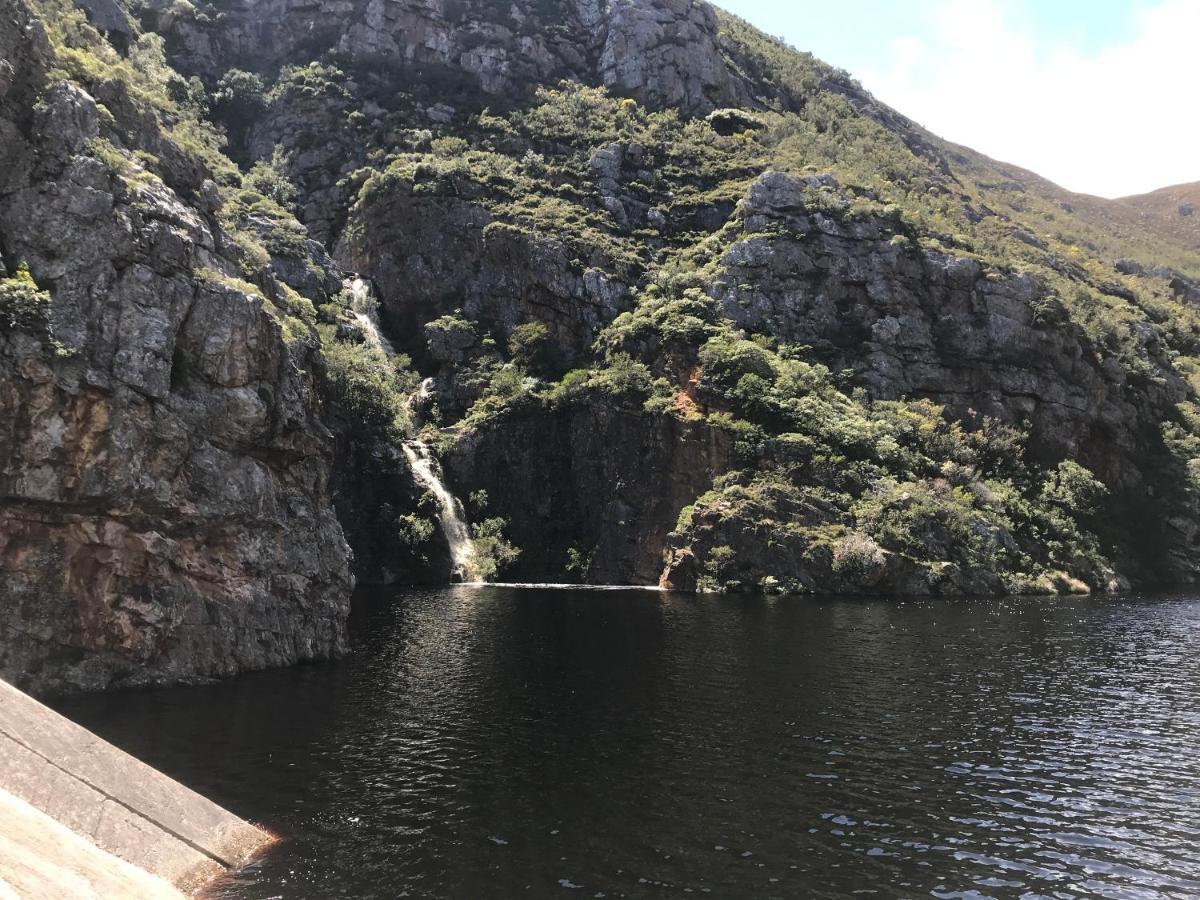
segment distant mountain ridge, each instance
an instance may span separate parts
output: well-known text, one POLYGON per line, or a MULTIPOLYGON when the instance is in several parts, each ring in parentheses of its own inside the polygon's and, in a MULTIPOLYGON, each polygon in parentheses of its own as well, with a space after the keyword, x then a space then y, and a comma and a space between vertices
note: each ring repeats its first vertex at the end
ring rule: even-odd
POLYGON ((1147 194, 1123 198, 1118 202, 1137 210, 1151 226, 1170 234, 1181 234, 1192 248, 1200 251, 1200 181, 1163 188, 1147 194))

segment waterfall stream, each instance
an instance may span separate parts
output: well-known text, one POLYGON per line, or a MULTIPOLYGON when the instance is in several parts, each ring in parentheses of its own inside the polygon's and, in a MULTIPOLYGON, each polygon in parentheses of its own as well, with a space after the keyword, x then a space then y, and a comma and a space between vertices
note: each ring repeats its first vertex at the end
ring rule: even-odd
POLYGON ((474 549, 470 533, 459 501, 446 487, 441 476, 440 467, 426 444, 416 439, 404 442, 403 449, 415 477, 434 494, 438 502, 438 516, 442 531, 449 545, 453 566, 453 580, 467 582, 475 579, 474 549))
MULTIPOLYGON (((401 446, 414 476, 437 499, 439 524, 449 546, 453 566, 452 579, 461 582, 473 581, 477 574, 473 542, 461 503, 446 487, 440 465, 428 445, 418 438, 420 409, 431 395, 433 379, 426 379, 409 401, 411 413, 408 438, 401 446)), ((380 349, 389 359, 395 356, 395 348, 381 332, 378 317, 378 304, 368 284, 361 278, 357 277, 347 281, 346 288, 351 297, 351 309, 370 344, 380 349)))
POLYGON ((373 295, 369 284, 361 278, 356 277, 347 281, 345 286, 351 297, 351 304, 350 308, 369 343, 383 351, 388 358, 395 357, 395 349, 381 331, 378 316, 378 302, 373 295))

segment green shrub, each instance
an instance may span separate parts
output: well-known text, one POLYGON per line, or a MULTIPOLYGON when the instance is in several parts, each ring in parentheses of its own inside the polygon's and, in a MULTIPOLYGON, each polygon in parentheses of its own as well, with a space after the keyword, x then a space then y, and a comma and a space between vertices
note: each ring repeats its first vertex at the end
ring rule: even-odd
POLYGON ((505 401, 513 399, 526 392, 528 388, 527 377, 519 368, 511 365, 505 365, 498 367, 489 384, 488 394, 492 397, 505 401))
POLYGON ((445 136, 434 139, 431 143, 431 151, 434 156, 444 159, 457 159, 465 155, 471 147, 465 139, 451 136, 445 136))
POLYGON ((943 482, 911 482, 895 485, 889 493, 866 498, 858 508, 858 518, 869 534, 883 547, 920 559, 947 560, 960 557, 974 564, 993 565, 997 561, 990 559, 983 532, 976 524, 981 517, 975 512, 973 497, 963 489, 943 482))
POLYGON ((433 538, 437 527, 432 519, 414 514, 407 514, 397 518, 397 534, 400 542, 414 550, 423 546, 433 538))
POLYGON ((295 212, 298 190, 294 184, 290 182, 284 172, 284 164, 281 151, 277 148, 271 160, 257 162, 242 178, 242 187, 266 198, 284 210, 295 212))
POLYGON ((514 364, 524 370, 544 378, 551 378, 557 371, 561 371, 561 353, 547 326, 541 322, 534 321, 517 326, 508 339, 509 354, 514 364))
POLYGON ((832 558, 832 570, 837 574, 855 583, 869 582, 887 562, 883 552, 873 539, 866 535, 854 532, 841 539, 834 547, 832 558))
POLYGON ((346 73, 338 67, 317 62, 310 62, 302 65, 288 66, 281 71, 279 77, 266 98, 267 102, 275 102, 285 97, 304 98, 338 101, 348 101, 352 98, 345 85, 348 79, 346 73))
POLYGON ((258 119, 266 109, 267 104, 265 84, 259 75, 239 69, 231 69, 222 75, 216 85, 212 98, 212 114, 232 129, 239 132, 244 131, 258 119))
POLYGON ((333 326, 323 326, 323 352, 326 368, 327 395, 336 411, 369 430, 385 432, 399 439, 404 435, 407 425, 407 397, 416 389, 418 378, 406 368, 404 357, 390 361, 381 350, 368 344, 349 343, 333 339, 333 326))
POLYGON ((729 136, 746 132, 762 130, 765 126, 763 119, 747 111, 738 109, 719 109, 709 114, 706 119, 709 125, 720 135, 729 136))
POLYGON ((1049 473, 1042 487, 1041 496, 1044 501, 1054 504, 1076 519, 1084 518, 1095 514, 1098 510, 1101 502, 1108 493, 1107 488, 1086 468, 1071 460, 1065 460, 1049 473))
POLYGON ((646 365, 626 354, 618 353, 607 359, 604 365, 592 373, 590 385, 601 392, 616 396, 635 396, 643 399, 651 394, 652 380, 650 370, 646 365))
POLYGON ((727 576, 736 561, 736 554, 732 547, 725 544, 711 548, 706 556, 702 575, 697 582, 697 588, 702 592, 715 592, 723 590, 727 583, 727 576))
POLYGON ((522 551, 506 538, 504 532, 507 524, 503 518, 495 517, 475 523, 471 526, 474 557, 475 575, 480 580, 487 581, 493 579, 511 566, 520 556, 522 551))
POLYGON ((0 324, 7 330, 20 330, 42 337, 50 337, 50 325, 51 295, 38 287, 27 266, 22 264, 13 277, 0 280, 0 324))
POLYGON ((721 334, 710 339, 700 351, 700 362, 704 372, 704 379, 719 391, 734 392, 745 376, 753 376, 764 389, 775 380, 776 374, 770 351, 751 341, 735 337, 730 334, 721 334))
POLYGON ((568 559, 565 567, 566 571, 583 583, 587 582, 593 570, 596 548, 592 548, 589 552, 575 547, 569 547, 568 552, 568 559))
POLYGON ((583 397, 587 394, 592 372, 587 369, 574 369, 564 374, 562 378, 547 391, 547 400, 552 404, 558 404, 570 402, 583 397))

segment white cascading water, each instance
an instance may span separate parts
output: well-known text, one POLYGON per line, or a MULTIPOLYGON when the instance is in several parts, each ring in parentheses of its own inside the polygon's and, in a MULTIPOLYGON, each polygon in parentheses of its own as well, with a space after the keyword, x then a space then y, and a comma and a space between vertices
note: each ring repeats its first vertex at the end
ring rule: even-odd
MULTIPOLYGON (((454 580, 465 582, 474 580, 476 573, 473 544, 461 503, 448 489, 443 480, 440 466, 427 445, 417 437, 419 410, 431 394, 433 379, 426 379, 410 401, 411 416, 409 438, 402 447, 415 478, 434 495, 437 501, 439 524, 450 548, 454 580)), ((369 342, 380 349, 389 359, 396 355, 394 348, 380 330, 378 320, 378 303, 372 295, 370 287, 363 279, 357 277, 347 282, 346 287, 351 296, 351 309, 369 342)))
POLYGON ((390 358, 396 354, 394 348, 380 330, 378 316, 378 303, 372 294, 370 286, 361 278, 356 277, 347 281, 345 286, 351 297, 351 310, 369 342, 381 350, 390 358))
POLYGON ((447 540, 451 553, 454 580, 465 582, 475 580, 474 549, 468 526, 463 515, 460 502, 446 487, 441 477, 439 465, 432 455, 427 445, 416 439, 411 439, 402 446, 414 475, 423 485, 433 493, 438 503, 438 516, 442 531, 447 540))

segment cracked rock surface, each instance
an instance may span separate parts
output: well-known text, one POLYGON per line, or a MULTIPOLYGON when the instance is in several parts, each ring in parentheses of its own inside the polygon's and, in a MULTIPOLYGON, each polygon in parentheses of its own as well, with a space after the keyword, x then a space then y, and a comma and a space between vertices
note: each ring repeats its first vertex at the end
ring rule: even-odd
MULTIPOLYGON (((50 59, 40 23, 21 2, 3 0, 0 54, 13 66, 9 86, 0 100, 0 156, 10 162, 0 176, 0 242, 5 260, 21 260, 52 299, 53 337, 0 328, 0 675, 39 692, 206 678, 336 654, 345 648, 344 624, 350 586, 349 552, 328 496, 333 438, 320 420, 313 379, 313 347, 285 341, 278 315, 264 293, 238 281, 229 237, 202 204, 154 178, 133 184, 92 152, 99 114, 97 101, 77 86, 61 83, 34 102, 50 59)), ((185 185, 194 173, 184 170, 174 182, 185 185)))

